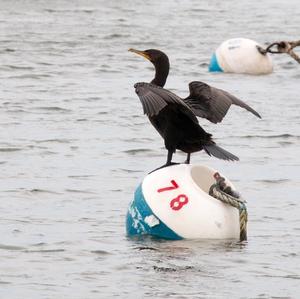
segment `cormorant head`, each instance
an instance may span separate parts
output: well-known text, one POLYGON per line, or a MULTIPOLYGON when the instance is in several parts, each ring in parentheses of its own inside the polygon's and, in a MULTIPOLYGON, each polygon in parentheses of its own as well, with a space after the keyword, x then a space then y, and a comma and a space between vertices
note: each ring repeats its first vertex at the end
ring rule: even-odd
POLYGON ((133 52, 141 56, 142 56, 153 63, 155 67, 158 64, 169 62, 169 60, 167 56, 164 52, 161 51, 156 49, 150 49, 143 51, 137 50, 132 48, 127 51, 133 52))
POLYGON ((142 51, 130 48, 128 51, 133 52, 141 56, 142 56, 148 60, 154 65, 156 72, 155 78, 152 80, 152 84, 153 83, 160 86, 164 86, 165 83, 169 72, 169 66, 170 68, 168 56, 163 52, 159 50, 155 49, 150 49, 142 51))

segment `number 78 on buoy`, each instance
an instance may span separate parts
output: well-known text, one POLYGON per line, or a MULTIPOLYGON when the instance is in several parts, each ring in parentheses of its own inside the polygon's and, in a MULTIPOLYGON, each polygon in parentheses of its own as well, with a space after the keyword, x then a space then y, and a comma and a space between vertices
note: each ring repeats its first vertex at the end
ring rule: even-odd
MULTIPOLYGON (((185 194, 180 194, 170 200, 170 208, 176 211, 180 210, 184 205, 188 204, 189 200, 187 195, 185 194)), ((170 182, 170 186, 163 187, 158 189, 157 190, 158 193, 165 193, 163 194, 166 198, 168 194, 170 198, 170 191, 175 190, 180 191, 179 188, 179 184, 173 179, 171 179, 170 182)))

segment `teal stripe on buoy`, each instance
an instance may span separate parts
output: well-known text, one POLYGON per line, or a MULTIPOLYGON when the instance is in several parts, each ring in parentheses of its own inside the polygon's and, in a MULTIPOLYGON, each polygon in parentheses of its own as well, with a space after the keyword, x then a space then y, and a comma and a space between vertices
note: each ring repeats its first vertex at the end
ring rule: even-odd
POLYGON ((140 186, 136 189, 134 198, 129 207, 126 219, 126 228, 128 236, 143 235, 151 235, 162 238, 174 240, 178 240, 183 239, 163 223, 152 211, 146 202, 143 194, 141 184, 140 186))
POLYGON ((222 68, 219 65, 216 55, 216 53, 213 53, 213 54, 210 61, 209 70, 211 72, 223 72, 222 68))

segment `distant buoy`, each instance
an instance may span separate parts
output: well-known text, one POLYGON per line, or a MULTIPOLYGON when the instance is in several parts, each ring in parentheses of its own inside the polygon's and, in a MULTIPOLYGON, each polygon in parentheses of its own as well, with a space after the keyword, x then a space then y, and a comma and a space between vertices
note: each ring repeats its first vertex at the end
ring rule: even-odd
MULTIPOLYGON (((208 194, 210 188, 215 182, 214 176, 217 170, 201 165, 194 165, 180 164, 160 169, 151 173, 146 176, 141 184, 136 190, 134 198, 130 204, 128 210, 126 222, 127 236, 144 235, 150 235, 173 240, 186 238, 191 239, 199 238, 208 239, 226 239, 231 238, 238 239, 240 235, 239 220, 239 214, 238 210, 231 206, 223 203, 208 194)), ((235 190, 231 182, 225 178, 226 184, 235 190)))
POLYGON ((233 39, 230 39, 222 43, 213 54, 210 62, 209 69, 210 72, 223 72, 234 73, 257 74, 267 74, 273 72, 273 66, 271 57, 268 53, 264 54, 260 53, 256 46, 262 47, 256 42, 252 40, 243 38, 237 38, 233 39))

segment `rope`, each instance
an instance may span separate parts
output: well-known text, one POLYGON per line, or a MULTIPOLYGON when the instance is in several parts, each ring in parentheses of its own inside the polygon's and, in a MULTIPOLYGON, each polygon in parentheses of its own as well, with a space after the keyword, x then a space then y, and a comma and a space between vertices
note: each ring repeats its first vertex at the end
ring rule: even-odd
POLYGON ((300 58, 293 50, 295 47, 300 46, 300 40, 298 41, 294 41, 290 42, 284 41, 279 42, 275 42, 271 44, 265 49, 264 49, 259 46, 257 46, 258 51, 262 54, 265 55, 268 53, 276 54, 280 54, 285 53, 289 55, 294 59, 300 64, 300 58), (277 50, 275 50, 271 49, 275 46, 277 46, 277 50))
POLYGON ((241 199, 239 194, 233 190, 230 186, 227 186, 225 182, 225 178, 220 176, 220 175, 217 171, 214 175, 215 180, 216 178, 216 183, 211 186, 209 191, 209 195, 221 201, 226 204, 228 204, 238 209, 239 211, 240 233, 240 241, 244 241, 247 240, 247 224, 248 216, 247 209, 245 204, 246 202, 242 199, 241 199))

